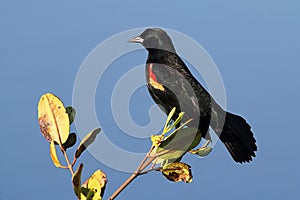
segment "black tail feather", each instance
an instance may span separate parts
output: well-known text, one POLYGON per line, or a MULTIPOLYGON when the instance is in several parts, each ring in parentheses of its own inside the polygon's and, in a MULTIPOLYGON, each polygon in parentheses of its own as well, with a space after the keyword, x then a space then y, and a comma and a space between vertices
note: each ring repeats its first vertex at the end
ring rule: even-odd
POLYGON ((237 162, 243 163, 244 162, 248 162, 252 161, 252 157, 255 157, 255 151, 257 151, 256 141, 251 130, 251 129, 250 125, 246 122, 246 120, 239 116, 228 112, 227 111, 224 125, 223 130, 220 136, 221 141, 223 142, 234 160, 237 162))

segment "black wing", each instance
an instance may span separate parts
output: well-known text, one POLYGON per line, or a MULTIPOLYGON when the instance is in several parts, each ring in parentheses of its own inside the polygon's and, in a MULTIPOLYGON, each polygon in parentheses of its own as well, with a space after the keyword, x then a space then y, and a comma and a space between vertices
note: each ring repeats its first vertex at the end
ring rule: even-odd
POLYGON ((154 88, 149 84, 148 88, 151 95, 157 104, 160 104, 164 108, 166 113, 175 106, 179 112, 175 114, 177 114, 181 111, 185 112, 184 121, 193 118, 192 126, 198 127, 204 137, 209 127, 210 121, 211 98, 209 94, 201 85, 192 75, 184 63, 178 55, 171 53, 165 57, 164 55, 165 60, 158 60, 156 63, 150 63, 151 60, 148 60, 147 68, 148 70, 149 65, 152 64, 152 70, 156 77, 158 82, 164 87, 165 91, 160 91, 154 88))

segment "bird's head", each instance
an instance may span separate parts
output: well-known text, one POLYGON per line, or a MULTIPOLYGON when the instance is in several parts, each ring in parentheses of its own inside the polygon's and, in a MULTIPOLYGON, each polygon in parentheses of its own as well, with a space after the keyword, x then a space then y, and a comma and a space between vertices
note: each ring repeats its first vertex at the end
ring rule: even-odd
POLYGON ((175 49, 171 39, 167 34, 166 32, 159 28, 148 28, 140 35, 131 39, 129 42, 137 43, 141 43, 147 50, 152 49, 159 49, 169 51, 175 53, 175 49))

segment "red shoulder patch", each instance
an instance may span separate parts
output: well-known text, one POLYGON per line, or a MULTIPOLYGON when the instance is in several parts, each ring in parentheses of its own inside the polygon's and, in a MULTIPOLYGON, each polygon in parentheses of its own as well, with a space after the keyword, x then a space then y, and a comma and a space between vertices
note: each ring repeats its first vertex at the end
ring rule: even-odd
POLYGON ((148 70, 149 80, 150 78, 154 81, 157 82, 156 76, 153 71, 152 69, 153 67, 153 63, 151 63, 148 68, 148 70))
POLYGON ((153 65, 155 64, 151 63, 150 63, 148 68, 149 84, 156 89, 158 89, 162 91, 166 91, 165 90, 162 84, 160 84, 157 80, 156 76, 153 71, 153 65))

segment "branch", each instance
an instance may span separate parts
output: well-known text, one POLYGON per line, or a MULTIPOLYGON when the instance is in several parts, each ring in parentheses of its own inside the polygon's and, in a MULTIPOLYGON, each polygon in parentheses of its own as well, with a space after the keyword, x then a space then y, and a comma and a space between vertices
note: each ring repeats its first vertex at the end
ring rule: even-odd
POLYGON ((74 165, 70 164, 70 162, 65 149, 60 145, 60 148, 64 156, 67 163, 67 167, 70 171, 73 176, 74 174, 73 166, 74 165))
POLYGON ((143 159, 138 167, 135 171, 120 187, 113 193, 109 199, 110 200, 114 200, 129 184, 138 176, 147 173, 146 170, 144 173, 143 171, 146 167, 150 165, 152 161, 157 157, 155 156, 150 156, 150 155, 154 148, 154 146, 152 146, 146 155, 143 159))

